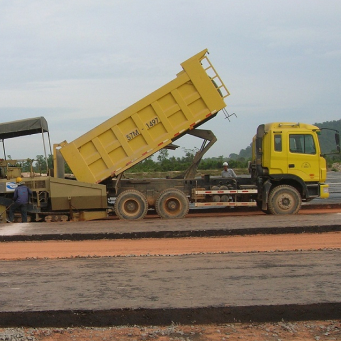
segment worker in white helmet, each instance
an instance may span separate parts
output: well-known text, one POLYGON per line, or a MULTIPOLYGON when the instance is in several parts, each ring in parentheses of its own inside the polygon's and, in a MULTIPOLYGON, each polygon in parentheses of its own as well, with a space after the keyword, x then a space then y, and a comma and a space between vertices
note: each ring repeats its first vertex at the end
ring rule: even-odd
POLYGON ((223 169, 221 173, 221 176, 224 178, 228 178, 237 177, 237 176, 234 171, 234 170, 227 167, 229 166, 228 162, 224 162, 223 165, 223 169))

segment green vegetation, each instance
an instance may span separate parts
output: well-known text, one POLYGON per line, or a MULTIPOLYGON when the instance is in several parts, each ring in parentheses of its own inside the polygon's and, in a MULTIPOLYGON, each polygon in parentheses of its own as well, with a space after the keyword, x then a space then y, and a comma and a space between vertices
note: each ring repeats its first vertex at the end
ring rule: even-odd
MULTIPOLYGON (((36 159, 27 159, 27 160, 23 162, 19 162, 14 166, 19 166, 22 168, 22 172, 32 172, 42 174, 46 174, 47 172, 46 161, 44 156, 42 155, 38 155, 37 154, 36 159)), ((49 169, 53 169, 53 156, 49 154, 48 159, 48 165, 49 169)), ((6 157, 10 160, 13 158, 9 155, 6 157)))
MULTIPOLYGON (((156 162, 150 157, 139 163, 125 172, 128 173, 151 172, 185 171, 190 165, 198 149, 194 148, 195 149, 184 149, 185 155, 182 157, 169 157, 169 151, 165 149, 161 150, 158 154, 156 162)), ((229 161, 230 167, 235 169, 236 168, 247 168, 248 159, 242 158, 234 159, 222 156, 218 156, 220 157, 203 158, 199 165, 198 170, 221 170, 224 161, 229 161)))

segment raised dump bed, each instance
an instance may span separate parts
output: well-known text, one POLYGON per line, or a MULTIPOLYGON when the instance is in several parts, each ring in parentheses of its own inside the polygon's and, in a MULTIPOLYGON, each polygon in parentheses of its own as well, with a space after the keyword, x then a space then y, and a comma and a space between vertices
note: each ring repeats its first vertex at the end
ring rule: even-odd
POLYGON ((100 183, 111 177, 118 175, 171 143, 182 135, 205 122, 226 106, 224 99, 230 94, 207 57, 207 50, 203 50, 181 64, 183 69, 176 78, 152 93, 70 143, 64 142, 60 144, 60 152, 71 169, 78 181, 93 183, 100 183))

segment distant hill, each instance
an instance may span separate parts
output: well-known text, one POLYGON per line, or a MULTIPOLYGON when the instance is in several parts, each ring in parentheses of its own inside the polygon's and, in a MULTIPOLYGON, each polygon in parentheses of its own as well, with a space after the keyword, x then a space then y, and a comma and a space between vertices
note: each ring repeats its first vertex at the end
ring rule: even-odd
MULTIPOLYGON (((322 153, 331 153, 332 151, 336 151, 336 147, 335 138, 334 139, 335 132, 327 130, 322 130, 320 135, 319 136, 319 137, 321 148, 322 153)), ((341 120, 336 120, 334 121, 328 121, 321 123, 315 123, 314 125, 319 127, 320 128, 328 128, 336 130, 338 130, 340 135, 341 135, 341 120)))
MULTIPOLYGON (((327 130, 322 130, 319 137, 321 148, 323 154, 327 153, 331 153, 331 152, 336 150, 335 137, 334 139, 335 132, 327 130)), ((232 160, 239 160, 243 159, 247 160, 252 157, 252 144, 244 149, 240 150, 239 154, 233 153, 228 156, 232 160)), ((320 128, 328 128, 338 130, 341 136, 341 120, 335 120, 333 121, 328 121, 321 123, 314 123, 314 125, 320 128)))

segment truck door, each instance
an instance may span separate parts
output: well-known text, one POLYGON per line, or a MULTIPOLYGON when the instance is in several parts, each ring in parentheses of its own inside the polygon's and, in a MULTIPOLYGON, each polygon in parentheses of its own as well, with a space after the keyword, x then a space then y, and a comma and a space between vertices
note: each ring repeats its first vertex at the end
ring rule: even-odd
POLYGON ((295 175, 301 178, 306 182, 310 182, 319 181, 320 177, 319 156, 319 147, 315 143, 315 139, 311 133, 293 134, 289 133, 288 139, 289 143, 288 162, 288 173, 295 175))
POLYGON ((270 174, 283 174, 287 173, 288 164, 287 161, 287 146, 286 141, 284 141, 283 133, 280 131, 275 131, 276 132, 273 132, 272 142, 271 140, 270 163, 269 170, 270 174))

